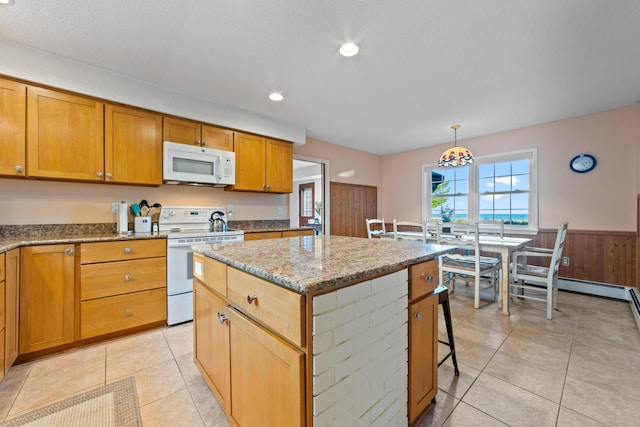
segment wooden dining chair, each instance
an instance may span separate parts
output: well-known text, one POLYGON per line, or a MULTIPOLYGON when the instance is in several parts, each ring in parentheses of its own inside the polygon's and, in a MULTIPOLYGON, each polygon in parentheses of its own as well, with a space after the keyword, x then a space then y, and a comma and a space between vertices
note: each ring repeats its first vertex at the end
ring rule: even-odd
POLYGON ((379 219, 366 219, 366 223, 367 233, 368 238, 371 239, 374 237, 380 237, 386 234, 386 227, 385 223, 384 218, 379 219))
POLYGON ((518 297, 546 302, 547 307, 547 319, 551 320, 553 309, 557 307, 558 279, 559 267, 569 222, 564 222, 559 225, 553 250, 549 248, 526 247, 512 254, 511 275, 510 291, 518 297), (536 257, 537 263, 532 265, 528 263, 527 257, 536 257))
POLYGON ((492 286, 494 301, 498 298, 499 275, 501 271, 501 262, 498 258, 482 256, 480 250, 478 224, 473 222, 468 224, 456 224, 455 229, 448 232, 442 229, 448 227, 444 224, 439 224, 440 229, 438 236, 440 244, 448 244, 457 246, 464 254, 456 253, 439 255, 438 259, 440 284, 447 286, 453 293, 456 279, 461 279, 469 284, 472 280, 474 284, 474 307, 479 309, 480 295, 480 282, 487 282, 492 286))

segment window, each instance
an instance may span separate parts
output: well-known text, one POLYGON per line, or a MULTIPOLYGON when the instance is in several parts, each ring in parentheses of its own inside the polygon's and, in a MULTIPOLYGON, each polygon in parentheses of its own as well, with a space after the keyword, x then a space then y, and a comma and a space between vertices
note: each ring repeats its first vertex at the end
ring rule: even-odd
POLYGON ((452 168, 439 168, 436 163, 423 166, 424 184, 424 219, 438 219, 446 221, 504 220, 506 230, 523 232, 537 230, 537 154, 536 149, 518 152, 478 158, 472 165, 452 168))

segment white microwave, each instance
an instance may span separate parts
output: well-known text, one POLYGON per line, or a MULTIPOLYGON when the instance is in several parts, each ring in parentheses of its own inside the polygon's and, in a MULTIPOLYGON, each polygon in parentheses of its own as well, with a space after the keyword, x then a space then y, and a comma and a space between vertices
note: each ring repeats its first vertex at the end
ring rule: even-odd
POLYGON ((202 185, 223 186, 235 184, 235 152, 220 150, 165 141, 163 145, 163 183, 168 184, 181 184, 202 185))

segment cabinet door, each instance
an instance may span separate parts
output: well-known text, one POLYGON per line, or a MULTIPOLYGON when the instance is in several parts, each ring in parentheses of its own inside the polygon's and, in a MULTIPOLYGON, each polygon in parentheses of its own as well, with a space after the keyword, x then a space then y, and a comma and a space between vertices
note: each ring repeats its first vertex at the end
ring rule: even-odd
POLYGON ((288 142, 270 139, 266 139, 265 158, 265 182, 267 186, 267 191, 278 193, 291 193, 293 190, 293 144, 288 142))
POLYGON ((107 104, 105 108, 105 159, 106 181, 110 182, 149 185, 162 185, 162 119, 160 115, 132 108, 111 105, 107 104))
POLYGON ((92 99, 29 86, 27 90, 27 115, 28 119, 27 132, 27 176, 97 181, 102 181, 104 171, 103 104, 92 99))
POLYGON ((167 141, 189 145, 200 145, 201 125, 196 122, 172 118, 164 117, 163 122, 163 141, 167 141))
POLYGON ((437 344, 438 322, 438 297, 435 293, 409 305, 409 417, 410 423, 414 421, 428 405, 436 394, 437 390, 437 344))
POLYGON ((26 85, 2 79, 0 79, 0 154, 0 175, 15 176, 24 176, 26 167, 25 162, 26 144, 26 85))
POLYGON ((245 241, 254 240, 261 240, 268 239, 281 238, 282 236, 282 232, 278 231, 275 231, 271 232, 257 232, 245 233, 244 238, 245 241))
POLYGON ((216 127, 214 126, 202 125, 202 145, 206 147, 216 149, 228 151, 234 151, 234 132, 230 130, 216 127))
POLYGON ((236 176, 235 185, 230 189, 244 191, 266 191, 264 176, 265 165, 264 161, 265 157, 265 147, 264 138, 253 135, 241 133, 235 133, 234 150, 236 157, 236 176))
POLYGON ((224 301, 196 279, 194 283, 194 355, 196 363, 221 406, 227 413, 229 409, 230 384, 229 371, 229 325, 227 321, 220 322, 218 314, 224 314, 226 305, 224 301))
POLYGON ((303 353, 249 320, 231 308, 226 308, 229 316, 231 375, 231 408, 230 415, 239 426, 290 426, 294 427, 304 425, 305 408, 303 367, 304 359, 303 353))
POLYGON ((21 248, 20 256, 21 260, 19 353, 24 354, 73 342, 74 338, 74 245, 46 245, 21 248))
POLYGON ((18 355, 18 335, 19 313, 19 281, 20 259, 20 249, 14 249, 6 253, 6 274, 5 285, 6 307, 5 336, 5 374, 14 362, 18 355))

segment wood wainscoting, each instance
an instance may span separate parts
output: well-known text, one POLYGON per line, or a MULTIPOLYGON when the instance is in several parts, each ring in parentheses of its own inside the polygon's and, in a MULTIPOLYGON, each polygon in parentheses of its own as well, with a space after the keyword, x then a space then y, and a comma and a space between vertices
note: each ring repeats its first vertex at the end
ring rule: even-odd
MULTIPOLYGON (((637 240, 635 232, 608 231, 574 230, 569 228, 562 256, 570 259, 569 266, 560 266, 559 277, 633 287, 636 287, 636 247, 637 240)), ((553 248, 557 233, 557 229, 540 229, 530 246, 538 247, 553 248)))
POLYGON ((330 220, 331 228, 330 233, 333 235, 357 237, 367 237, 366 225, 365 220, 368 218, 377 218, 377 187, 370 186, 330 182, 330 220))

